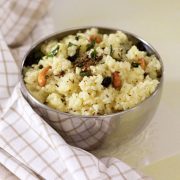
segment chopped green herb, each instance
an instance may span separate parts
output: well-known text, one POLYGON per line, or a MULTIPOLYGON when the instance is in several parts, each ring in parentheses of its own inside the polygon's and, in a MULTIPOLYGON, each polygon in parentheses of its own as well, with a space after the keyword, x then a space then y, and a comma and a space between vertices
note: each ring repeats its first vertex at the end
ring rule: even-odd
POLYGON ((88 76, 92 75, 91 74, 91 71, 81 71, 80 74, 81 77, 88 76))
POLYGON ((77 45, 72 43, 73 42, 69 42, 68 47, 74 46, 78 46, 77 45))
POLYGON ((83 62, 79 62, 77 65, 77 67, 83 67, 84 63, 83 65, 83 62))
POLYGON ((90 53, 91 58, 95 59, 97 56, 97 52, 95 48, 91 53, 91 55, 90 53))
POLYGON ((47 57, 52 57, 54 56, 50 53, 48 53, 47 57))
POLYGON ((113 56, 113 52, 114 52, 112 45, 110 45, 110 56, 113 56))
POLYGON ((131 66, 132 64, 132 67, 138 67, 139 65, 139 63, 132 62, 131 66))
POLYGON ((89 51, 89 50, 94 48, 96 41, 94 40, 92 41, 90 42, 92 43, 87 44, 87 51, 89 51))
POLYGON ((58 52, 59 48, 59 45, 55 45, 57 46, 54 46, 48 54, 47 56, 50 57, 56 56, 58 52))

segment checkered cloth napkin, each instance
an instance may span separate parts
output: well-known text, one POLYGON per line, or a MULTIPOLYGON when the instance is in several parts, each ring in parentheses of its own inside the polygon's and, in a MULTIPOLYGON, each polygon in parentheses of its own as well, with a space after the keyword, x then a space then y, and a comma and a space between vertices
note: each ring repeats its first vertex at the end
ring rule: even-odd
POLYGON ((36 113, 23 97, 20 91, 20 87, 18 81, 18 67, 25 52, 29 49, 33 42, 53 31, 51 19, 47 16, 47 11, 49 4, 49 0, 25 0, 21 1, 15 0, 1 0, 0 3, 0 179, 64 179, 71 180, 75 179, 79 180, 90 179, 100 179, 137 180, 148 179, 136 172, 135 170, 119 160, 112 158, 106 158, 98 159, 87 151, 68 145, 60 135, 36 113))

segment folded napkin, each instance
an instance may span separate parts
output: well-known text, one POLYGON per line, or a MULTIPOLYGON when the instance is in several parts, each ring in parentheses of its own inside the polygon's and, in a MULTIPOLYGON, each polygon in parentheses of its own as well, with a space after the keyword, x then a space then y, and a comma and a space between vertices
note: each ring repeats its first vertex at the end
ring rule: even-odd
POLYGON ((20 87, 18 80, 18 66, 20 65, 22 57, 32 44, 35 41, 53 31, 52 23, 47 14, 47 10, 49 5, 49 0, 25 0, 21 1, 13 0, 5 0, 0 3, 0 90, 0 179, 64 179, 71 180, 75 179, 79 180, 90 179, 119 179, 134 180, 149 179, 141 175, 120 160, 113 158, 105 158, 99 159, 88 152, 76 147, 71 146, 46 122, 39 116, 27 102, 21 94, 20 87))

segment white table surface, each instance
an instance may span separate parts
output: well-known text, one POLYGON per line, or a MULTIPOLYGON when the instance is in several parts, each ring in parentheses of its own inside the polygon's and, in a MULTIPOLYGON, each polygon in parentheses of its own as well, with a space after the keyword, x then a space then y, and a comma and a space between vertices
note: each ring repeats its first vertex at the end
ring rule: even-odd
POLYGON ((163 60, 165 68, 165 80, 161 102, 157 111, 149 126, 140 134, 137 137, 126 143, 120 143, 116 142, 116 145, 109 146, 110 141, 103 145, 104 149, 103 148, 95 150, 93 153, 98 156, 113 156, 121 159, 133 166, 137 167, 141 167, 163 158, 165 158, 177 153, 180 153, 180 1, 178 0, 165 1, 161 0, 110 0, 93 0, 89 1, 85 0, 54 0, 54 4, 51 11, 57 31, 72 27, 88 25, 94 25, 115 27, 129 31, 139 35, 152 44, 160 54, 163 60))

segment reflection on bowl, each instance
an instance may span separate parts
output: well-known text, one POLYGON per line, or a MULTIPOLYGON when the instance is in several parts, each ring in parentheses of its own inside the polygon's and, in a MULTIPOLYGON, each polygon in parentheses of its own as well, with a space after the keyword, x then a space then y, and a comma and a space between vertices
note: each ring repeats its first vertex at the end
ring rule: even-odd
MULTIPOLYGON (((160 82, 157 86, 156 90, 150 96, 140 103, 134 107, 123 111, 110 114, 106 115, 97 115, 91 116, 81 115, 77 115, 56 110, 42 103, 32 96, 26 86, 24 82, 23 68, 28 65, 31 65, 35 63, 34 55, 40 48, 44 43, 52 39, 56 39, 60 40, 67 35, 71 35, 75 34, 80 31, 83 32, 91 27, 85 27, 65 31, 54 34, 40 41, 31 48, 25 57, 22 63, 20 75, 21 83, 21 90, 23 94, 26 99, 38 114, 44 118, 47 122, 61 134, 68 143, 88 150, 97 147, 101 143, 103 139, 108 133, 114 129, 124 131, 124 137, 120 139, 127 139, 133 136, 138 131, 144 127, 151 119, 155 112, 159 103, 162 89, 163 81, 163 65, 161 59, 159 55, 153 47, 145 41, 137 36, 125 31, 120 30, 127 35, 128 39, 130 39, 134 44, 141 43, 145 49, 148 55, 154 54, 159 61, 161 65, 161 76, 159 79, 160 82)), ((106 34, 115 33, 118 29, 107 28, 97 27, 101 34, 106 34)))

